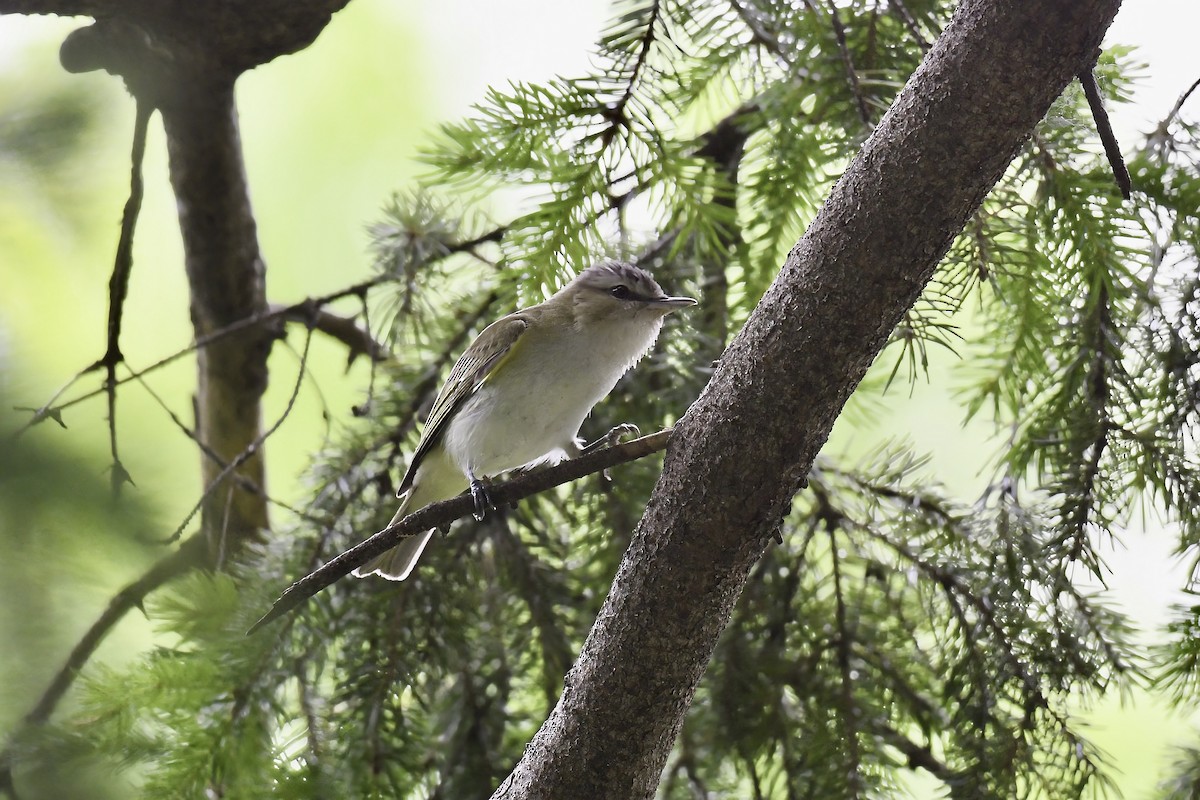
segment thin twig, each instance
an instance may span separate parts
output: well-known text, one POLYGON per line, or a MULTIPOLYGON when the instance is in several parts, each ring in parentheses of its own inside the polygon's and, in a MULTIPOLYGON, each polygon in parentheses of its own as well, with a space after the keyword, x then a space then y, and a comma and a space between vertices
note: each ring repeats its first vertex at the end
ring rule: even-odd
MULTIPOLYGON (((428 505, 380 531, 289 586, 266 614, 251 627, 248 635, 289 612, 311 597, 360 566, 397 545, 404 539, 430 529, 443 527, 474 512, 474 501, 468 493, 452 499, 428 505)), ((521 474, 508 481, 489 486, 488 494, 496 507, 510 504, 537 493, 620 464, 635 460, 664 449, 673 429, 668 428, 653 434, 560 463, 551 467, 521 474)))
POLYGON ((1077 75, 1085 94, 1107 157, 1113 172, 1115 181, 1124 199, 1129 201, 1132 189, 1130 177, 1106 111, 1093 68, 1088 68, 1080 71, 1077 75))
POLYGON ((849 82, 861 120, 867 126, 871 126, 871 119, 868 107, 862 93, 855 66, 849 50, 843 25, 834 0, 827 0, 832 24, 849 82))
MULTIPOLYGON (((129 375, 116 380, 114 385, 119 386, 160 369, 219 340, 249 328, 279 319, 303 309, 319 308, 347 297, 359 296, 379 286, 395 281, 388 275, 378 275, 348 287, 320 296, 252 315, 225 326, 195 340, 189 345, 140 370, 131 371, 129 375)), ((57 418, 61 411, 104 393, 106 388, 101 387, 70 399, 56 406, 44 406, 35 412, 33 418, 11 435, 14 440, 35 424, 47 418, 57 418)), ((508 230, 508 225, 499 227, 466 241, 446 247, 439 259, 451 255, 469 252, 483 243, 499 241, 508 230)), ((95 368, 94 366, 81 373, 80 377, 95 368)))
POLYGON ((1197 79, 1186 91, 1182 93, 1168 115, 1164 120, 1161 126, 1164 130, 1169 126, 1180 113, 1183 106, 1189 98, 1200 86, 1200 79, 1197 79))
POLYGON ((105 369, 106 376, 103 386, 107 399, 110 449, 112 459, 111 482, 113 494, 118 495, 124 483, 134 483, 119 458, 116 413, 116 367, 124 360, 119 343, 123 318, 123 312, 133 265, 133 239, 144 193, 142 172, 148 123, 154 107, 143 99, 137 97, 131 157, 130 191, 123 212, 112 274, 109 283, 109 300, 106 351, 102 357, 84 372, 105 369))
POLYGON ((307 369, 307 360, 312 339, 313 329, 308 328, 295 383, 285 409, 271 427, 262 433, 224 467, 221 471, 205 488, 200 498, 165 543, 171 543, 179 538, 186 527, 208 498, 218 487, 222 485, 227 477, 252 457, 266 440, 276 432, 291 414, 307 369))
MULTIPOLYGON (((279 312, 282 319, 289 322, 299 322, 329 336, 345 345, 348 350, 347 369, 361 355, 366 355, 373 363, 385 360, 389 352, 386 345, 374 339, 368 327, 360 327, 352 317, 344 317, 322 309, 305 306, 304 304, 288 306, 273 303, 270 307, 271 312, 279 312)), ((364 312, 366 306, 364 298, 364 312)))
POLYGON ((32 413, 31 419, 23 426, 12 434, 9 440, 15 440, 23 431, 40 423, 48 418, 52 419, 64 429, 68 428, 61 414, 61 407, 55 406, 55 402, 68 390, 85 375, 93 371, 90 366, 77 372, 57 390, 52 395, 41 407, 13 406, 14 411, 27 411, 32 413))
MULTIPOLYGON (((225 467, 228 463, 206 443, 175 413, 161 396, 150 385, 144 378, 139 376, 138 380, 142 387, 168 416, 175 426, 200 449, 201 453, 220 467, 225 467)), ((235 474, 233 479, 241 490, 265 497, 266 501, 313 523, 325 524, 325 520, 266 493, 258 483, 243 474, 235 474)))
POLYGON ((930 43, 921 32, 915 19, 902 0, 889 0, 888 5, 889 9, 895 10, 902 20, 912 36, 922 51, 927 53, 931 47, 930 43))

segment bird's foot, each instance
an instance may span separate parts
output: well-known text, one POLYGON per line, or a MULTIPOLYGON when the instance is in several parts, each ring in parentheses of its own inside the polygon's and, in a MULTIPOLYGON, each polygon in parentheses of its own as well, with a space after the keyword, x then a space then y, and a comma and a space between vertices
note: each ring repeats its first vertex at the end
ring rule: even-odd
POLYGON ((580 454, 585 455, 591 452, 616 445, 624 438, 628 436, 640 436, 640 429, 632 423, 624 423, 614 427, 601 437, 583 447, 580 454))
POLYGON ((483 521, 488 511, 494 507, 484 482, 478 479, 472 478, 470 482, 470 493, 473 501, 474 507, 473 515, 476 521, 483 521))

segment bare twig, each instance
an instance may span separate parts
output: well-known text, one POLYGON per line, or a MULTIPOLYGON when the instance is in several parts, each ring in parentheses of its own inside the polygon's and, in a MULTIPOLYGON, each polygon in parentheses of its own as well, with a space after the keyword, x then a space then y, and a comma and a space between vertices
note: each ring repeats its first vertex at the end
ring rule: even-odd
POLYGON ((346 345, 348 352, 347 368, 361 355, 367 355, 372 362, 384 361, 388 354, 387 346, 375 340, 367 326, 360 327, 352 317, 344 317, 325 310, 320 307, 313 307, 302 304, 287 306, 272 304, 269 310, 273 313, 278 312, 281 318, 289 322, 299 322, 322 333, 346 345))
POLYGON ((273 425, 257 437, 240 453, 226 464, 217 475, 205 488, 200 498, 165 543, 169 543, 178 539, 193 517, 198 513, 209 496, 224 483, 231 473, 251 458, 266 440, 276 432, 290 415, 295 403, 307 369, 307 360, 312 338, 313 328, 308 328, 297 376, 292 392, 285 408, 273 425))
POLYGON ((43 405, 37 408, 25 406, 13 406, 14 411, 28 411, 33 415, 26 424, 13 433, 10 439, 15 440, 23 431, 40 423, 46 419, 52 419, 64 429, 68 428, 61 414, 61 407, 55 406, 55 402, 69 389, 85 375, 91 372, 90 367, 77 372, 55 392, 51 396, 43 405))
POLYGON ((870 113, 863 95, 853 60, 849 50, 843 25, 834 0, 827 0, 832 24, 847 75, 851 90, 856 102, 856 106, 861 120, 867 126, 871 125, 870 113))
MULTIPOLYGON (((264 313, 254 314, 215 330, 194 340, 191 344, 139 370, 132 371, 129 375, 116 379, 116 386, 141 378, 215 342, 250 328, 283 318, 288 315, 301 313, 303 309, 319 308, 348 297, 359 296, 394 280, 388 275, 378 275, 348 287, 289 305, 276 307, 264 313)), ((102 387, 71 398, 58 405, 46 404, 35 411, 33 417, 13 433, 11 438, 15 439, 31 427, 47 418, 60 419, 61 411, 105 393, 106 389, 102 387)), ((448 246, 441 257, 470 252, 481 244, 500 240, 508 229, 507 225, 498 227, 470 240, 448 246)), ((94 365, 83 371, 55 394, 55 399, 80 377, 95 369, 94 365)))
POLYGON ((900 17, 911 35, 923 52, 928 52, 931 46, 929 42, 922 33, 915 19, 902 0, 889 0, 888 7, 896 12, 900 17))
POLYGON ((123 211, 113 270, 109 282, 109 299, 106 350, 102 358, 83 371, 86 373, 102 369, 106 372, 103 389, 107 397, 110 450, 112 459, 111 476, 112 491, 116 496, 125 482, 134 483, 119 457, 116 415, 116 367, 124 360, 119 344, 124 309, 133 262, 133 239, 144 193, 142 172, 148 123, 154 107, 140 97, 136 102, 136 109, 131 158, 130 192, 123 211))
MULTIPOLYGON (((474 513, 474 502, 468 493, 449 500, 435 503, 408 515, 399 522, 380 531, 289 586, 266 614, 249 629, 248 635, 289 612, 311 597, 360 566, 395 546, 406 538, 427 530, 442 527, 457 519, 474 513)), ((668 428, 653 434, 560 463, 548 468, 521 474, 508 481, 489 486, 488 493, 495 506, 503 506, 570 481, 663 450, 667 445, 672 429, 668 428)))
MULTIPOLYGON (((137 378, 142 387, 168 416, 174 425, 198 447, 203 455, 222 467, 228 464, 214 450, 201 440, 194 430, 185 424, 166 402, 149 384, 143 377, 137 378)), ((233 479, 242 490, 262 495, 266 501, 290 512, 301 518, 323 525, 325 521, 284 501, 267 494, 261 486, 250 478, 241 474, 234 474, 233 479)))
POLYGON ((1102 97, 1092 67, 1080 71, 1077 75, 1085 94, 1107 157, 1112 169, 1115 181, 1124 199, 1128 201, 1131 197, 1131 180, 1108 116, 1104 106, 1102 97))
POLYGON ((1183 92, 1163 122, 1161 128, 1165 130, 1175 119, 1179 114, 1183 106, 1189 98, 1200 86, 1200 79, 1198 79, 1184 92, 1183 92))

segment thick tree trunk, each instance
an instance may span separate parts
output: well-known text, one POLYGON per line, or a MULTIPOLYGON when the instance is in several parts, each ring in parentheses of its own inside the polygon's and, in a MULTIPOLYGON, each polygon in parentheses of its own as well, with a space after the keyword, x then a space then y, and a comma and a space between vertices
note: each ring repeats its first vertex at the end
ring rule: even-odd
POLYGON ((651 798, 686 711, 753 565, 765 549, 845 402, 958 233, 1055 99, 1078 71, 1089 66, 1120 0, 967 0, 845 174, 751 318, 725 354, 709 386, 677 426, 659 482, 611 590, 556 707, 494 798, 651 798))

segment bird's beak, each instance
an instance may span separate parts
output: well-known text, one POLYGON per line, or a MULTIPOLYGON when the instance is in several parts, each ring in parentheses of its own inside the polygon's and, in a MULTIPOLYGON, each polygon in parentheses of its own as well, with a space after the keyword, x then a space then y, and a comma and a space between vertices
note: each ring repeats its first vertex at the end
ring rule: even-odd
POLYGON ((671 311, 680 308, 689 307, 697 305, 698 301, 690 297, 674 296, 664 296, 648 301, 650 305, 656 306, 662 308, 667 311, 671 311))

